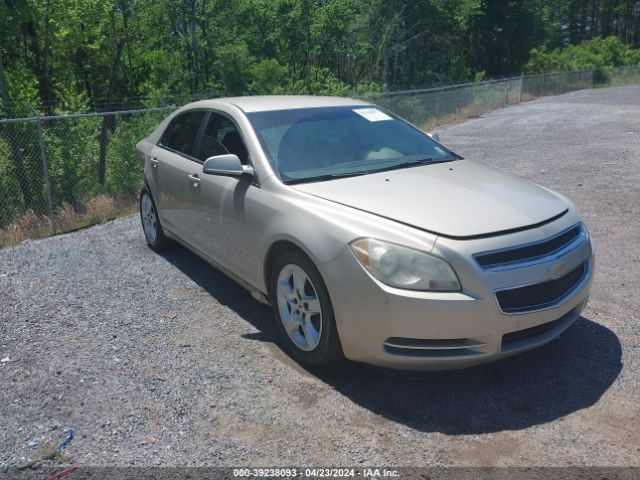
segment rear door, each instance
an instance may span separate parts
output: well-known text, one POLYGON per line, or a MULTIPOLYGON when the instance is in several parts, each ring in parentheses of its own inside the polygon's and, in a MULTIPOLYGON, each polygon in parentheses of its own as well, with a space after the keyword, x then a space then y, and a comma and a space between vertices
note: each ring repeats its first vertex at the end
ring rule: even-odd
POLYGON ((159 142, 151 152, 152 160, 155 164, 154 175, 157 180, 157 191, 153 194, 163 227, 189 244, 193 244, 194 235, 197 231, 197 212, 200 201, 200 185, 202 173, 202 162, 197 159, 194 153, 199 135, 208 113, 202 110, 192 110, 177 115, 167 127, 159 142))

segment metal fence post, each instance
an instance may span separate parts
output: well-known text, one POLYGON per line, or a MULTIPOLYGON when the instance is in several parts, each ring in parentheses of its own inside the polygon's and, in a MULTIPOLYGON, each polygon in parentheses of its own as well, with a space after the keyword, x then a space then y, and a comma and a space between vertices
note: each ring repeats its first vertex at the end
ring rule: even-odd
POLYGON ((52 196, 47 159, 46 154, 45 142, 43 134, 40 116, 36 110, 31 107, 35 117, 36 117, 36 121, 39 144, 40 156, 42 165, 45 187, 47 196, 49 216, 52 228, 52 234, 56 235, 57 231, 52 196))
POLYGON ((436 102, 435 111, 436 109, 435 116, 435 125, 437 126, 439 125, 440 117, 440 91, 442 90, 436 90, 436 95, 435 93, 436 100, 435 104, 436 102))
POLYGON ((519 89, 517 103, 521 103, 522 101, 522 94, 524 83, 524 74, 522 71, 518 82, 519 86, 519 89))

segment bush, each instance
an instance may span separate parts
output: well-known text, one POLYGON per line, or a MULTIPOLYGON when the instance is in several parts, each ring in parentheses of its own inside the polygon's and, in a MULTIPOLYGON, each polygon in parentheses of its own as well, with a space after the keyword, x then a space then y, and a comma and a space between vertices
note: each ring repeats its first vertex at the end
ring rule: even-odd
POLYGON ((606 38, 597 37, 581 44, 558 48, 550 52, 546 51, 542 48, 533 48, 530 53, 530 59, 525 68, 527 72, 538 73, 560 71, 595 70, 594 79, 595 83, 605 83, 609 81, 611 76, 611 71, 614 67, 633 66, 640 64, 640 49, 635 49, 625 44, 619 38, 611 36, 606 38))

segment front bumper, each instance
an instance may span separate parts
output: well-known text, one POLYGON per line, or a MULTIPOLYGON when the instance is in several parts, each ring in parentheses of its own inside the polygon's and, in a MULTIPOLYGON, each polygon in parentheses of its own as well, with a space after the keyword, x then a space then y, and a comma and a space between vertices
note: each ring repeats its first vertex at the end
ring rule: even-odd
POLYGON ((554 305, 534 311, 514 314, 503 314, 496 299, 495 291, 544 281, 549 276, 549 264, 543 263, 497 272, 484 271, 472 258, 475 253, 506 245, 516 245, 537 236, 541 239, 550 234, 551 228, 542 228, 538 233, 526 232, 500 237, 470 241, 438 240, 432 252, 448 260, 459 275, 464 291, 456 293, 423 292, 403 290, 387 286, 373 278, 361 267, 347 246, 335 260, 318 265, 331 296, 337 326, 345 356, 352 360, 389 368, 410 369, 454 369, 492 361, 546 344, 570 326, 579 316, 587 302, 593 273, 593 257, 589 238, 562 258, 568 270, 584 263, 587 268, 579 284, 554 305))

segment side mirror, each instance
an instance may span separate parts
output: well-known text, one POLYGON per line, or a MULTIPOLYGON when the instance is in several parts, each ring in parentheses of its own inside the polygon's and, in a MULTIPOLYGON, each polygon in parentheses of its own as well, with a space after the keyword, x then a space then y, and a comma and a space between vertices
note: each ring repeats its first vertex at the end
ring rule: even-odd
POLYGON ((427 135, 437 142, 440 142, 440 138, 438 133, 427 133, 427 135))
POLYGON ((234 154, 225 154, 210 157, 203 163, 203 173, 208 174, 234 176, 241 176, 245 174, 253 175, 254 172, 252 167, 247 165, 242 165, 242 164, 238 156, 234 154))

